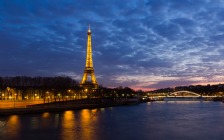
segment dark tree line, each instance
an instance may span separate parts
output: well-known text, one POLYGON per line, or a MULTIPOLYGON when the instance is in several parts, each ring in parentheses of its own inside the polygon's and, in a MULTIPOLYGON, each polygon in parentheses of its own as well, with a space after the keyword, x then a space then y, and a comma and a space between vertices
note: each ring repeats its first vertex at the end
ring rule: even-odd
POLYGON ((123 89, 123 87, 113 88, 99 87, 95 93, 93 93, 93 96, 99 97, 114 98, 126 97, 130 98, 128 97, 133 97, 137 95, 137 93, 132 89, 128 87, 124 87, 123 89))
POLYGON ((35 77, 21 76, 17 76, 15 77, 0 77, 0 98, 3 100, 16 99, 14 100, 29 99, 45 99, 45 98, 54 100, 60 98, 79 99, 87 97, 100 98, 108 98, 131 97, 136 96, 136 92, 130 88, 128 87, 108 88, 100 86, 99 87, 99 88, 93 91, 87 92, 82 88, 80 87, 78 82, 74 80, 69 77, 35 77))
POLYGON ((32 88, 39 89, 37 88, 44 89, 61 89, 63 90, 76 87, 79 86, 79 83, 76 81, 68 77, 33 77, 21 76, 18 76, 14 77, 0 77, 0 88, 6 88, 8 87, 20 89, 28 88, 32 88))
POLYGON ((23 99, 33 99, 54 98, 61 98, 68 97, 72 98, 80 96, 80 92, 81 90, 78 82, 68 77, 35 77, 21 76, 17 76, 15 77, 0 77, 0 98, 3 100, 14 99, 18 100, 23 99))

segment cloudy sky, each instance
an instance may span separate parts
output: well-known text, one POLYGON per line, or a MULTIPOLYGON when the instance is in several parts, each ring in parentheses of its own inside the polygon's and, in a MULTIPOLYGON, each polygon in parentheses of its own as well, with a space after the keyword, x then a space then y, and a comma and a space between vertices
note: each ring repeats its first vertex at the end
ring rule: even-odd
POLYGON ((224 0, 0 0, 0 76, 19 76, 23 75, 32 76, 68 76, 80 82, 85 66, 85 57, 88 25, 91 24, 94 68, 98 83, 104 86, 110 87, 127 86, 137 90, 138 89, 146 90, 178 86, 183 85, 208 84, 214 84, 223 83, 224 79, 224 0))

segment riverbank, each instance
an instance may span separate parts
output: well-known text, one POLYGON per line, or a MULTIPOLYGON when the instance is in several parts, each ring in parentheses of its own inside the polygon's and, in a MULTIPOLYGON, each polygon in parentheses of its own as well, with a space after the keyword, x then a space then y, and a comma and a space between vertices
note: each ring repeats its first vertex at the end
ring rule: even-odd
POLYGON ((214 101, 223 102, 224 104, 224 97, 215 97, 217 98, 213 98, 212 101, 214 101))
POLYGON ((140 103, 139 100, 135 99, 101 99, 96 98, 92 99, 87 99, 73 100, 56 102, 48 103, 37 104, 24 106, 25 107, 15 108, 6 108, 0 109, 0 115, 8 115, 27 114, 39 113, 48 112, 57 112, 69 110, 91 109, 98 108, 112 107, 115 106, 131 105, 140 103))

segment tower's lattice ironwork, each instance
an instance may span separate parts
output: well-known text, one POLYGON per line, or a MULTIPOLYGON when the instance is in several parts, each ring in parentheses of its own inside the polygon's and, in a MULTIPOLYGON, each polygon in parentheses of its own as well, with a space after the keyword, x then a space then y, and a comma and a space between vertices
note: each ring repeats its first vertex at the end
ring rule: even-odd
POLYGON ((94 72, 93 64, 92 53, 91 35, 90 25, 87 33, 88 36, 87 41, 86 61, 86 63, 85 67, 84 72, 81 83, 80 82, 80 86, 86 89, 95 89, 99 86, 98 85, 94 72))

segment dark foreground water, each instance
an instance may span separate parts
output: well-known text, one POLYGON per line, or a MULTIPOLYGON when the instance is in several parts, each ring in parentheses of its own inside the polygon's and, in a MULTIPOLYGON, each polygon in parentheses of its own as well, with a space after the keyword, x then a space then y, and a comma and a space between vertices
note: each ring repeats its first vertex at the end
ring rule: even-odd
POLYGON ((219 102, 182 102, 161 102, 145 103, 137 105, 116 107, 101 109, 88 109, 76 111, 67 111, 59 113, 48 113, 28 115, 14 115, 7 117, 0 117, 0 140, 71 140, 75 139, 80 140, 224 140, 224 104, 219 102))

